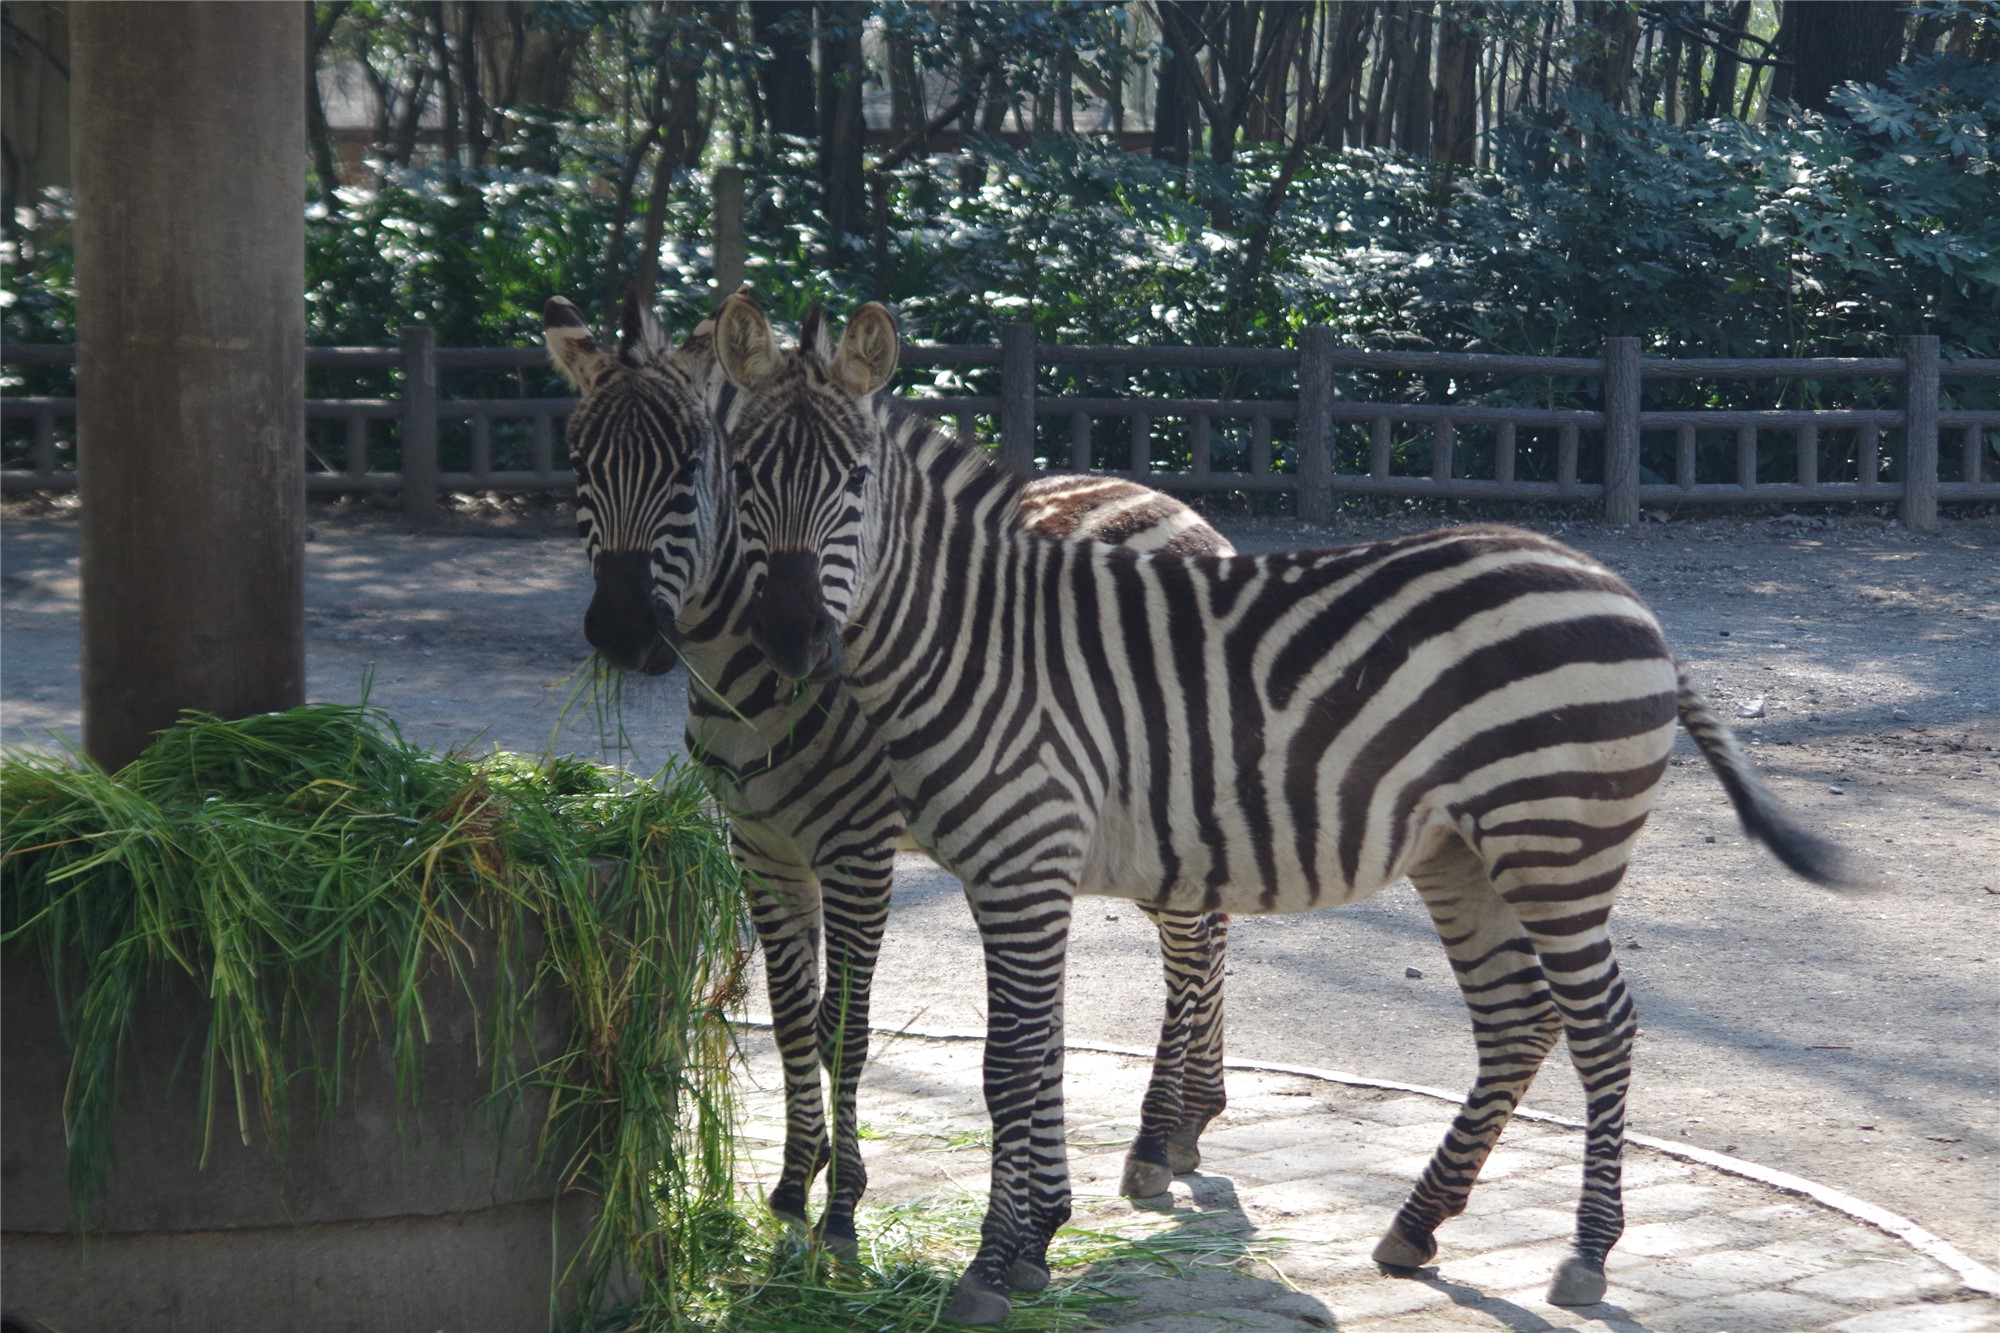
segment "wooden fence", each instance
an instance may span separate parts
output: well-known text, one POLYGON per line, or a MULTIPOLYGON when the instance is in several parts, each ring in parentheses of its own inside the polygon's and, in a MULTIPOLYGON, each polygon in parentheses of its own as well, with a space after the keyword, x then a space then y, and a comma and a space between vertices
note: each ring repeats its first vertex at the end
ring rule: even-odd
MULTIPOLYGON (((1018 472, 1092 470, 1101 441, 1096 422, 1125 419, 1123 467, 1105 469, 1175 493, 1290 492, 1305 521, 1331 520, 1343 495, 1370 495, 1514 502, 1597 502, 1607 522, 1632 524, 1646 504, 1895 502, 1906 525, 1931 530, 1940 500, 2000 501, 2000 470, 1987 436, 2000 430, 2000 410, 1940 410, 1940 380, 2000 379, 2000 359, 1941 362, 1936 336, 1905 336, 1899 357, 1747 360, 1643 358, 1636 338, 1608 338, 1600 358, 1344 350, 1327 327, 1308 328, 1294 350, 1037 345, 1030 323, 1005 324, 999 346, 905 346, 901 362, 910 367, 998 367, 998 394, 908 398, 912 410, 953 422, 970 439, 979 416, 997 420, 998 455, 1018 472), (1640 405, 1646 381, 1722 381, 1868 379, 1896 382, 1891 408, 1768 410, 1646 410, 1640 405), (1551 377, 1596 384, 1593 409, 1358 400, 1335 392, 1342 373, 1404 372, 1434 377, 1551 377), (1293 373, 1295 394, 1263 398, 1080 397, 1040 394, 1036 374, 1042 366, 1293 373), (1734 478, 1697 480, 1697 432, 1734 432, 1734 478), (1555 434, 1553 478, 1517 477, 1522 431, 1555 434), (1392 446, 1397 425, 1428 430, 1428 471, 1399 475, 1392 446), (1214 469, 1216 422, 1250 425, 1239 468, 1214 469), (1671 432, 1672 480, 1648 480, 1640 460, 1646 435, 1671 432), (1760 476, 1760 437, 1768 431, 1791 436, 1789 477, 1760 476), (1468 429, 1491 435, 1490 476, 1467 476, 1458 442, 1468 429), (1163 422, 1184 433, 1184 470, 1156 469, 1154 428, 1163 422), (1366 427, 1365 467, 1340 470, 1336 432, 1366 427), (1821 479, 1822 434, 1847 432, 1841 480, 1821 479), (1940 479, 1948 441, 1956 443, 1955 479, 1940 479), (1883 432, 1896 432, 1893 469, 1884 465, 1883 432), (1274 423, 1285 423, 1290 438, 1274 451, 1274 423), (1067 421, 1067 433, 1042 429, 1050 416, 1067 421), (1580 460, 1587 460, 1601 480, 1580 480, 1580 460)), ((441 492, 563 490, 573 482, 557 443, 557 422, 573 406, 570 397, 442 398, 439 372, 467 368, 520 371, 547 367, 542 349, 440 349, 432 329, 404 329, 399 348, 310 348, 308 370, 400 370, 402 394, 393 398, 312 398, 308 418, 343 422, 343 448, 312 452, 306 479, 310 493, 397 491, 413 519, 428 516, 441 492), (526 468, 495 470, 492 426, 497 420, 527 423, 526 468), (398 422, 399 471, 371 471, 369 422, 398 422), (439 422, 456 420, 470 427, 465 470, 439 470, 439 422)), ((58 423, 74 423, 75 398, 16 396, 0 404, 6 418, 32 421, 29 467, 0 470, 5 492, 71 489, 76 475, 59 463, 58 423)), ((73 365, 71 346, 8 347, 0 359, 15 365, 73 365)))

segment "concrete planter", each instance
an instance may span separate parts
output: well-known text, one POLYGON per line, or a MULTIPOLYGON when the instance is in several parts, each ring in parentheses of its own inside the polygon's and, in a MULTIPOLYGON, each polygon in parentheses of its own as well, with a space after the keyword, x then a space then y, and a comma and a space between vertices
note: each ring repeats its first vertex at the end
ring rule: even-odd
MULTIPOLYGON (((71 1056, 61 1036, 51 989, 38 959, 9 955, 0 978, 0 1112, 6 1127, 0 1167, 0 1273, 8 1309, 69 1333, 141 1329, 194 1333, 405 1333, 409 1330, 538 1330, 575 1297, 560 1278, 597 1214, 596 1199, 562 1193, 550 1169, 532 1169, 547 1099, 526 1095, 504 1120, 484 1113, 492 1072, 477 1058, 484 1025, 461 989, 434 977, 423 988, 431 1035, 414 1099, 399 1099, 388 1051, 375 1045, 352 1063, 339 1108, 322 1117, 309 1079, 298 1078, 290 1099, 289 1143, 274 1144, 254 1115, 244 1142, 229 1086, 218 1087, 205 1166, 200 1080, 204 1003, 188 983, 162 988, 142 1000, 120 1063, 109 1192, 92 1211, 88 1236, 73 1231, 62 1114, 71 1056)), ((544 1001, 519 1052, 525 1060, 561 1050, 571 1023, 566 999, 544 1001)), ((323 1049, 335 1047, 331 1008, 321 1016, 323 1049)), ((491 995, 490 976, 474 975, 473 996, 491 995)))

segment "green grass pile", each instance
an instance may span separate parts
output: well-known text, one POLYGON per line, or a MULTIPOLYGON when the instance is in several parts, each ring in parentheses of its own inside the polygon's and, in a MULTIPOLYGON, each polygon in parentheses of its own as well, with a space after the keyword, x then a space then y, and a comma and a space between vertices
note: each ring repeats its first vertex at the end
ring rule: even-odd
POLYGON ((11 958, 36 957, 52 983, 72 1057, 66 1114, 79 1225, 107 1177, 120 1045, 149 990, 178 978, 209 998, 207 1031, 194 1037, 200 1073, 185 1086, 203 1102, 211 1137, 261 1124, 282 1143, 287 1101, 303 1080, 315 1088, 322 1114, 337 1115, 355 1052, 372 1043, 387 1047, 406 1097, 420 1087, 428 1016, 440 976, 474 1006, 493 1081, 486 1114, 506 1116, 528 1089, 546 1090, 548 1113, 535 1141, 565 1182, 604 1200, 603 1216, 576 1260, 580 1294, 636 1273, 644 1307, 670 1310, 734 1251, 743 1229, 734 1209, 729 1074, 734 1051, 724 1014, 740 984, 745 924, 737 871, 693 771, 671 768, 652 784, 580 760, 432 754, 405 743, 385 717, 368 708, 319 705, 229 722, 192 714, 115 775, 78 756, 12 752, 0 760, 0 939, 11 958), (536 1006, 559 988, 575 1017, 564 1049, 520 1057, 536 1006))

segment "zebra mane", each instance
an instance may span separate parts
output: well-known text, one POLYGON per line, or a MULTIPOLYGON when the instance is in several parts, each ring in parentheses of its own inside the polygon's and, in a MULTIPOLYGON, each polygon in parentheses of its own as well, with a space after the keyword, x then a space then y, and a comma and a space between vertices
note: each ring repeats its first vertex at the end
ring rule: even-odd
POLYGON ((1000 465, 991 449, 963 443, 936 420, 918 413, 908 400, 893 400, 885 393, 877 396, 877 416, 886 448, 898 450, 926 480, 927 487, 949 498, 999 496, 999 504, 990 506, 1003 530, 1021 528, 1020 505, 1026 481, 1000 465))

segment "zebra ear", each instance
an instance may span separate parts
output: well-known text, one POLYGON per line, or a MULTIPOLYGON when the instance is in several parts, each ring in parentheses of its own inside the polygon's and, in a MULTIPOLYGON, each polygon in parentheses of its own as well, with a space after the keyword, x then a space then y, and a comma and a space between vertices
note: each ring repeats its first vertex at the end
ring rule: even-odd
POLYGON ((882 304, 870 302, 859 309, 848 325, 831 365, 832 377, 858 398, 866 397, 882 387, 889 379, 896 368, 899 352, 898 332, 893 318, 882 304))
POLYGON ((726 300, 715 318, 714 340, 718 360, 729 381, 740 389, 752 389, 766 381, 776 371, 779 361, 768 320, 755 301, 739 292, 726 300))
POLYGON ((628 294, 621 313, 621 334, 619 344, 619 358, 629 363, 667 352, 668 342, 650 306, 636 289, 628 294))
POLYGON ((555 367, 575 389, 581 392, 589 389, 612 363, 612 359, 602 352, 577 307, 565 298, 556 295, 545 304, 543 317, 545 341, 555 367))

